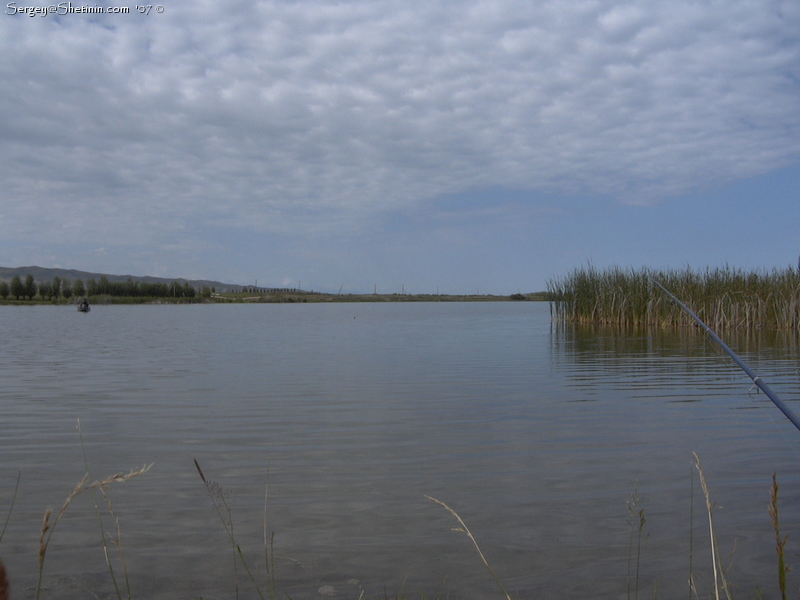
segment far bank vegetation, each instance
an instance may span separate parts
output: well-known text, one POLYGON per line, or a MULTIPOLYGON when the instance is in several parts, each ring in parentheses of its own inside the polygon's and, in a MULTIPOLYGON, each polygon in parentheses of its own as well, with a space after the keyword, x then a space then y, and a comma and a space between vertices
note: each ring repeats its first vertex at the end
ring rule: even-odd
POLYGON ((19 275, 12 276, 10 282, 0 281, 0 299, 7 301, 35 301, 68 302, 86 297, 99 300, 125 299, 129 301, 147 301, 159 298, 192 299, 199 295, 207 297, 211 297, 211 290, 204 287, 199 294, 191 284, 175 281, 169 284, 160 282, 152 283, 129 280, 122 282, 112 282, 102 275, 98 280, 90 279, 84 283, 83 279, 67 280, 56 276, 50 281, 36 282, 31 274, 27 274, 23 280, 19 275))
POLYGON ((565 277, 548 282, 552 316, 556 321, 565 322, 610 324, 628 326, 647 326, 680 327, 693 325, 691 319, 652 283, 657 281, 683 302, 713 329, 758 328, 800 330, 800 271, 792 267, 767 271, 748 271, 730 267, 695 270, 688 267, 680 270, 626 269, 616 267, 600 270, 590 266, 575 269, 565 277))
POLYGON ((80 278, 70 279, 55 276, 49 281, 35 281, 32 274, 13 276, 9 281, 0 279, 0 303, 9 304, 76 304, 86 297, 92 304, 186 303, 297 303, 320 302, 406 302, 505 301, 546 300, 546 294, 542 292, 526 294, 516 293, 509 296, 480 295, 420 294, 395 293, 377 294, 333 294, 289 288, 268 288, 252 286, 227 286, 219 290, 213 286, 204 285, 196 287, 184 280, 174 280, 170 282, 155 282, 139 281, 129 278, 125 281, 111 281, 104 275, 84 281, 80 278))

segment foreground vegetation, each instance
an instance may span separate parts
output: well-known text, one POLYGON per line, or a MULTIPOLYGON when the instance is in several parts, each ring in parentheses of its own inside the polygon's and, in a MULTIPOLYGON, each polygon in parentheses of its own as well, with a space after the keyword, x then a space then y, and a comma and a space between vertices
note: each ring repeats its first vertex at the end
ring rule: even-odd
MULTIPOLYGON (((48 508, 45 512, 39 537, 38 568, 34 599, 39 600, 43 587, 45 560, 55 528, 75 498, 90 492, 100 494, 94 497, 94 512, 100 527, 100 543, 117 600, 132 599, 131 590, 121 540, 120 526, 109 496, 110 487, 125 481, 145 474, 150 468, 146 466, 126 473, 119 473, 90 483, 88 471, 69 494, 57 513, 48 508), (105 532, 106 523, 99 507, 105 505, 112 532, 108 541, 105 532), (117 560, 111 558, 112 548, 116 548, 117 560)), ((279 591, 274 564, 273 537, 267 534, 267 492, 264 498, 263 555, 253 562, 245 556, 234 532, 232 506, 228 492, 218 483, 207 478, 196 459, 195 467, 230 543, 232 584, 235 599, 240 597, 240 569, 244 571, 241 578, 263 600, 291 596, 279 591), (255 563, 264 561, 258 568, 255 563)), ((704 500, 711 557, 708 567, 712 571, 713 599, 733 600, 714 526, 714 506, 698 455, 693 453, 693 470, 697 472, 704 500)), ((630 532, 627 562, 627 600, 638 600, 640 575, 646 518, 635 489, 627 503, 630 532)), ((788 536, 780 534, 777 479, 773 472, 767 511, 775 536, 777 586, 782 600, 786 600, 786 576, 788 568, 785 562, 784 549, 788 536)), ((511 596, 493 570, 472 533, 459 514, 442 501, 426 496, 453 516, 458 526, 452 530, 467 536, 485 569, 497 587, 499 596, 511 600, 511 596)), ((689 528, 689 550, 688 597, 699 600, 694 557, 693 527, 689 528)), ((9 576, 0 560, 0 600, 10 600, 9 576)), ((1 542, 12 513, 20 480, 20 473, 0 536, 1 542)), ((323 597, 336 594, 332 586, 322 586, 318 591, 323 597)), ((692 494, 690 522, 694 520, 694 495, 692 494)), ((394 596, 395 600, 407 598, 405 592, 394 596)), ((763 598, 762 591, 756 588, 756 597, 763 598)), ((364 600, 364 591, 362 587, 358 600, 364 600)), ((383 600, 389 600, 389 594, 384 591, 383 600)))
POLYGON ((677 297, 713 329, 747 328, 800 329, 800 270, 791 267, 770 271, 748 271, 727 267, 699 271, 686 268, 681 270, 623 269, 617 267, 601 270, 589 266, 576 269, 565 277, 548 282, 552 317, 561 322, 595 323, 635 326, 655 325, 666 327, 693 325, 691 319, 652 283, 656 280, 677 297))

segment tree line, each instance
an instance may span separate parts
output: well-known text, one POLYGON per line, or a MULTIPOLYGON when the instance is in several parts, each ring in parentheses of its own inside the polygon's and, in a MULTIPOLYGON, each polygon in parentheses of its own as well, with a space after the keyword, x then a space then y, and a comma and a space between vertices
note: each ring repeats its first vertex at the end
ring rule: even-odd
POLYGON ((135 281, 129 278, 124 282, 110 282, 106 276, 101 276, 99 280, 89 279, 85 284, 80 278, 72 281, 55 276, 52 281, 36 282, 31 274, 27 274, 24 280, 18 275, 13 276, 10 282, 0 281, 0 299, 32 300, 37 296, 43 300, 69 299, 73 297, 95 296, 102 295, 122 297, 147 297, 162 298, 166 297, 191 298, 196 297, 196 290, 188 283, 173 282, 169 284, 163 283, 151 283, 135 281))

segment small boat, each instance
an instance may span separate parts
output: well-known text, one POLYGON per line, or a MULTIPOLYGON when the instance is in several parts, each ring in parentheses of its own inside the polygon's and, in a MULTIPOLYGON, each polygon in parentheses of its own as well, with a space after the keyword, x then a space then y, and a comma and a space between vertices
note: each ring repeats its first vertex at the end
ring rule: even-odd
POLYGON ((83 312, 86 313, 90 311, 90 306, 87 300, 85 298, 80 304, 79 302, 77 309, 79 312, 83 312))

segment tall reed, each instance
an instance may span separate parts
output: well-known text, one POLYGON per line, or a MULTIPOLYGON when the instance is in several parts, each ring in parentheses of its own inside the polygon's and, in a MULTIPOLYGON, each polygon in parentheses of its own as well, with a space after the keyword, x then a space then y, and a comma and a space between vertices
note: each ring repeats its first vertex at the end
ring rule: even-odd
POLYGON ((547 285, 551 303, 551 314, 554 320, 563 322, 598 323, 632 326, 690 326, 693 322, 651 282, 655 279, 676 296, 713 329, 747 328, 800 329, 800 271, 792 267, 767 271, 747 271, 730 267, 695 270, 688 267, 681 270, 627 269, 616 267, 600 270, 589 265, 574 270, 565 277, 550 280, 547 285))

